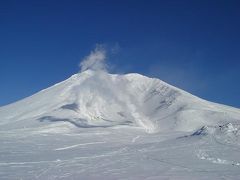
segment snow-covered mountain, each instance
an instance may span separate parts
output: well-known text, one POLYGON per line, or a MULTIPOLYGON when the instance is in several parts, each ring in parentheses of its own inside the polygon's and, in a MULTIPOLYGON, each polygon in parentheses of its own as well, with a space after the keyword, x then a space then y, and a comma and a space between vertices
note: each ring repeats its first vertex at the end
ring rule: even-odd
POLYGON ((240 110, 238 109, 206 101, 168 84, 158 79, 145 77, 139 74, 128 74, 124 75, 110 74, 103 71, 96 71, 89 70, 74 75, 68 79, 19 102, 0 108, 0 114, 1 118, 0 125, 1 129, 43 126, 56 121, 63 121, 79 127, 103 127, 123 125, 138 127, 142 127, 148 132, 170 131, 174 130, 179 131, 192 131, 204 125, 212 125, 221 124, 225 122, 234 122, 240 120, 240 110))
POLYGON ((151 180, 168 179, 240 179, 240 110, 235 108, 210 102, 197 97, 157 79, 145 77, 139 74, 129 74, 123 75, 109 74, 104 71, 87 70, 72 76, 66 80, 20 101, 0 108, 0 179, 44 179, 115 179, 147 179, 151 180))

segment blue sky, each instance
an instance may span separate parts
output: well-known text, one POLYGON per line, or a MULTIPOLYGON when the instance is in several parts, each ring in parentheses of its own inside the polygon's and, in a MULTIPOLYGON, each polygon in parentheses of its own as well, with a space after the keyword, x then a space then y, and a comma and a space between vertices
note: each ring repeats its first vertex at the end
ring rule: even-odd
POLYGON ((54 0, 28 1, 6 0, 8 1, 0 1, 0 106, 16 101, 65 79, 79 71, 78 63, 93 49, 97 43, 104 43, 109 49, 114 48, 118 51, 110 55, 109 62, 113 67, 112 72, 119 73, 135 72, 158 78, 198 96, 208 100, 234 106, 240 108, 240 20, 239 1, 229 0, 204 0, 200 1, 172 0, 163 1, 159 0, 146 1, 138 0, 121 0, 111 1, 102 0, 90 1, 54 0))

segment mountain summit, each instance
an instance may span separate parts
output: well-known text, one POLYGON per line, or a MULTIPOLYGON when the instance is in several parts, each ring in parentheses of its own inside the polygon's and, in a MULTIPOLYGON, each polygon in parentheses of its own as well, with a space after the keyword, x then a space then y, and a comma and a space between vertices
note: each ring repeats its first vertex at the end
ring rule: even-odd
POLYGON ((193 131, 205 125, 214 125, 229 122, 233 123, 240 119, 240 110, 235 108, 206 101, 182 90, 172 86, 156 78, 151 78, 138 74, 133 73, 124 75, 113 74, 109 74, 103 71, 86 70, 86 71, 74 75, 68 79, 53 86, 39 92, 34 95, 12 104, 0 108, 0 114, 1 118, 0 125, 0 129, 13 129, 33 127, 46 126, 62 122, 66 124, 84 128, 125 126, 143 128, 149 133, 168 131, 193 131))

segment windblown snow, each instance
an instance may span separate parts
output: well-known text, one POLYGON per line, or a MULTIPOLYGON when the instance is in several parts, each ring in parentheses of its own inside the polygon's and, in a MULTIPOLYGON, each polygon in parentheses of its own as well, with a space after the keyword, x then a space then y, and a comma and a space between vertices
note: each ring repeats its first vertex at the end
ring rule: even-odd
POLYGON ((142 179, 217 179, 221 178, 228 179, 240 179, 240 109, 209 102, 168 84, 158 79, 145 77, 139 74, 128 74, 124 75, 110 74, 104 71, 87 70, 74 75, 68 79, 21 101, 0 108, 0 179, 142 179))

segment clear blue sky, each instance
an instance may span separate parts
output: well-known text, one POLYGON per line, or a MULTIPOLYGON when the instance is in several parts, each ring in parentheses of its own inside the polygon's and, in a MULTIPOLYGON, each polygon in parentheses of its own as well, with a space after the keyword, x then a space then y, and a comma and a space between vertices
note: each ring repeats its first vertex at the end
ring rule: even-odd
POLYGON ((240 0, 203 0, 199 1, 173 0, 115 0, 78 1, 66 0, 33 0, 29 1, 19 0, 0 1, 0 106, 16 101, 63 80, 80 70, 78 66, 81 59, 93 49, 96 43, 103 43, 109 46, 120 46, 118 53, 108 58, 115 68, 114 72, 135 72, 159 78, 171 84, 179 87, 205 99, 212 101, 230 105, 240 108, 240 0))

